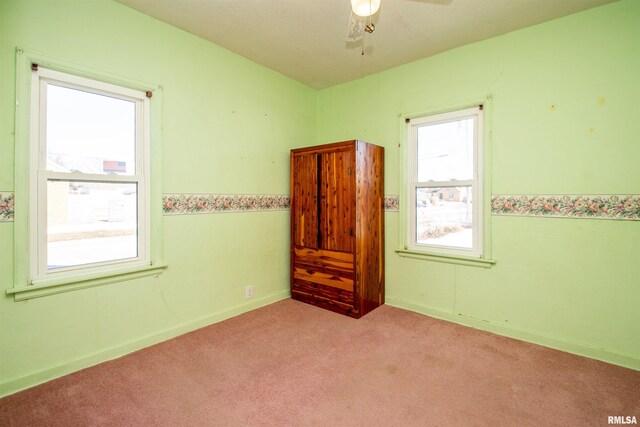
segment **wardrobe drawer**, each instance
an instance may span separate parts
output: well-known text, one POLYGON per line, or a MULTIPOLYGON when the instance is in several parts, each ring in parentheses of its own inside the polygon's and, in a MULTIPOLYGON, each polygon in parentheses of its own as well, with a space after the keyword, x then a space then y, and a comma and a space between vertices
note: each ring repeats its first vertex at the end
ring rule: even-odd
POLYGON ((305 267, 295 266, 293 275, 294 281, 300 280, 312 283, 316 283, 335 288, 351 292, 353 292, 353 279, 305 267))
POLYGON ((299 279, 294 279, 291 288, 292 297, 295 299, 314 298, 327 304, 335 305, 343 309, 353 309, 355 304, 353 292, 344 290, 334 287, 324 285, 299 279))
POLYGON ((346 291, 353 292, 354 288, 354 258, 352 253, 323 250, 300 247, 295 247, 293 257, 293 279, 312 283, 316 283, 346 291))

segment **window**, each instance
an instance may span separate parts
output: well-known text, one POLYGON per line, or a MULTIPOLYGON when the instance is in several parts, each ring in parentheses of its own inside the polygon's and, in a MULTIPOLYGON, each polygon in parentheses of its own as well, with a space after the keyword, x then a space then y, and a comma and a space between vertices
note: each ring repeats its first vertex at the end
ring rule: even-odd
POLYGON ((150 265, 150 246, 149 242, 150 214, 149 204, 150 158, 149 99, 144 92, 35 66, 31 81, 30 210, 30 276, 33 281, 82 273, 107 272, 116 268, 150 265))
POLYGON ((441 254, 460 255, 478 258, 482 257, 482 142, 482 107, 477 107, 458 111, 408 120, 408 168, 407 172, 408 218, 408 250, 441 254))

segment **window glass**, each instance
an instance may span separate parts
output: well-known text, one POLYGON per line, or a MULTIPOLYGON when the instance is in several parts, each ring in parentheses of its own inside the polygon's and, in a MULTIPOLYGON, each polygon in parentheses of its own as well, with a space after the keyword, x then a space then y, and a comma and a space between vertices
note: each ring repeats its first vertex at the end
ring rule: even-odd
POLYGON ((81 265, 134 258, 138 256, 137 228, 137 185, 133 183, 112 183, 77 181, 57 181, 49 180, 47 186, 47 270, 53 270, 81 265))
POLYGON ((420 126, 417 130, 417 170, 419 182, 461 180, 471 179, 473 175, 473 142, 474 122, 471 118, 444 123, 439 123, 420 126))
POLYGON ((46 169, 58 172, 75 172, 99 174, 135 175, 136 110, 135 102, 47 83, 46 110, 46 169))
POLYGON ((463 187, 416 188, 416 234, 415 238, 417 243, 430 245, 447 246, 471 249, 473 244, 472 193, 470 185, 463 187))

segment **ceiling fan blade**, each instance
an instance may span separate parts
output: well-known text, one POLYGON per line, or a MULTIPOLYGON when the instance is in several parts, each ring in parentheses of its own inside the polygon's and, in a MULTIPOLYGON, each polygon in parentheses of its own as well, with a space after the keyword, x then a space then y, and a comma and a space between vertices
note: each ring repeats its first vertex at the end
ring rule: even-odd
POLYGON ((366 18, 358 16, 351 12, 351 15, 349 21, 346 38, 346 42, 356 42, 362 39, 364 33, 366 22, 366 18))

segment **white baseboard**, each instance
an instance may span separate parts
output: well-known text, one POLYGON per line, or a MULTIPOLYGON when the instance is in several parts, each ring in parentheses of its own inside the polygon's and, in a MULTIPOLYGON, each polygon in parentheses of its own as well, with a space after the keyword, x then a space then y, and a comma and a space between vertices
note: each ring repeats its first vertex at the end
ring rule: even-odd
POLYGON ((290 297, 289 289, 277 293, 229 308, 223 311, 208 315, 170 329, 153 334, 134 341, 106 349, 60 365, 5 382, 0 384, 0 398, 68 374, 103 362, 117 358, 138 350, 170 339, 258 308, 290 297))
POLYGON ((640 371, 640 359, 627 355, 616 353, 603 349, 592 347, 582 344, 568 342, 521 330, 459 314, 449 313, 435 309, 387 296, 385 303, 389 305, 462 325, 531 343, 594 359, 640 371))

